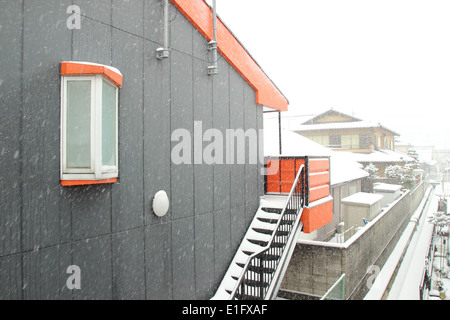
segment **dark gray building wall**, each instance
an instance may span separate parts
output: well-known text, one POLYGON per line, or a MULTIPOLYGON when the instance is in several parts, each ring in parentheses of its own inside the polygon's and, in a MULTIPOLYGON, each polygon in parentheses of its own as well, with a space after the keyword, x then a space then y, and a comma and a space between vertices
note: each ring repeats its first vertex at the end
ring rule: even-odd
POLYGON ((211 63, 206 49, 207 41, 176 8, 170 5, 171 58, 162 61, 156 60, 155 49, 162 46, 163 10, 160 0, 0 0, 0 299, 208 299, 214 294, 256 210, 264 188, 258 165, 174 165, 171 161, 171 132, 179 127, 193 131, 194 121, 203 121, 203 129, 262 128, 262 107, 255 104, 255 92, 222 57, 219 61, 220 73, 214 77, 207 76, 206 69, 211 63), (112 185, 61 187, 60 181, 60 62, 67 60, 85 61, 110 65, 118 68, 124 76, 124 86, 120 89, 119 110, 119 181, 112 185), (154 193, 164 189, 169 195, 172 204, 167 215, 161 219, 152 214, 151 203, 154 193), (81 290, 68 291, 66 269, 70 264, 81 267, 81 290), (82 15, 80 30, 69 30, 65 24, 69 16, 66 11, 71 4, 79 5, 82 15))

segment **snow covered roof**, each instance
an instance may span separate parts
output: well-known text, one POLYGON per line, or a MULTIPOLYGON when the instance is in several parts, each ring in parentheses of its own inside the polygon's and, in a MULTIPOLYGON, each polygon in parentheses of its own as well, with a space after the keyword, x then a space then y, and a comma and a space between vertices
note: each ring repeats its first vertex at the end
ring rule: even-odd
POLYGON ((310 124, 319 123, 319 119, 320 120, 327 117, 328 116, 335 116, 337 115, 341 117, 340 121, 346 122, 355 121, 361 121, 361 119, 357 118, 352 115, 349 115, 338 111, 333 109, 331 109, 326 111, 320 114, 315 116, 306 122, 302 123, 303 124, 310 124))
POLYGON ((376 123, 368 121, 362 121, 342 122, 335 122, 315 124, 302 125, 298 126, 295 130, 300 132, 311 131, 325 130, 342 129, 369 128, 382 128, 392 133, 397 136, 399 136, 399 134, 383 126, 379 123, 376 123))
POLYGON ((342 198, 342 203, 349 204, 353 204, 372 205, 379 201, 383 198, 383 195, 370 193, 360 192, 359 192, 350 196, 343 199, 342 198))
POLYGON ((265 156, 290 156, 294 157, 313 156, 330 156, 332 151, 329 149, 315 142, 292 131, 285 129, 282 130, 282 155, 279 151, 279 133, 277 132, 277 128, 271 127, 264 127, 264 150, 265 156))
POLYGON ((353 160, 344 153, 342 152, 336 152, 332 151, 331 162, 331 173, 330 182, 331 186, 341 184, 345 182, 361 179, 368 177, 369 173, 363 169, 363 165, 353 160))
POLYGON ((365 153, 350 153, 353 160, 358 162, 369 163, 377 163, 384 162, 388 163, 409 162, 415 161, 412 157, 400 152, 391 150, 380 149, 367 154, 365 153))
POLYGON ((399 191, 403 188, 402 187, 401 185, 393 184, 382 183, 378 183, 373 186, 374 191, 383 192, 394 192, 399 191))
POLYGON ((330 157, 330 183, 332 186, 346 182, 364 178, 370 175, 363 169, 363 166, 355 161, 346 153, 333 151, 309 139, 287 129, 282 129, 282 154, 279 153, 279 142, 277 128, 273 126, 264 128, 264 146, 265 156, 277 157, 279 156, 292 157, 315 156, 323 156, 330 157))

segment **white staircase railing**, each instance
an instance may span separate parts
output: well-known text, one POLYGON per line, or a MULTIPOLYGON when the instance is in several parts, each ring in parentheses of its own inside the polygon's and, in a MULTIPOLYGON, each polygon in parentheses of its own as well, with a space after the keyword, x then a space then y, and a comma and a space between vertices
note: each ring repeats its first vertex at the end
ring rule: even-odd
POLYGON ((232 262, 216 294, 212 299, 249 300, 255 300, 272 299, 276 296, 284 274, 295 246, 296 240, 301 229, 301 216, 305 202, 307 190, 304 164, 299 169, 283 209, 263 207, 258 210, 232 262))

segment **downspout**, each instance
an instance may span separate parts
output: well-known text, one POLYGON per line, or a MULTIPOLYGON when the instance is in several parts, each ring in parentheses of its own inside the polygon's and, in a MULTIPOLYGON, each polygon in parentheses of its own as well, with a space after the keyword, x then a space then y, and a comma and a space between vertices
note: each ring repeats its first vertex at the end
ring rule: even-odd
POLYGON ((280 157, 282 154, 282 127, 281 112, 278 112, 278 118, 279 134, 279 149, 280 157))
POLYGON ((168 0, 163 0, 164 2, 164 32, 163 47, 157 48, 156 52, 157 54, 157 58, 161 60, 169 57, 169 4, 168 0))
POLYGON ((208 75, 214 75, 218 74, 218 54, 217 33, 217 13, 216 0, 212 0, 213 25, 213 40, 208 43, 208 50, 213 52, 213 64, 214 65, 208 66, 208 75))

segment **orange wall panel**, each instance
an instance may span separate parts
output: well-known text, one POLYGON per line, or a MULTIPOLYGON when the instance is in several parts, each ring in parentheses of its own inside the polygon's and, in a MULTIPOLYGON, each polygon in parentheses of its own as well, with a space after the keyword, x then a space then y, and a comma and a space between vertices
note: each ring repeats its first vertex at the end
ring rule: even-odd
POLYGON ((293 172, 295 167, 295 159, 281 159, 280 162, 280 167, 281 171, 289 171, 293 172))
POLYGON ((297 172, 300 168, 302 164, 303 165, 305 164, 305 160, 303 159, 296 159, 295 166, 296 164, 296 170, 297 172))
POLYGON ((270 175, 266 175, 266 192, 271 193, 280 193, 280 174, 279 170, 280 166, 280 161, 276 159, 271 159, 267 161, 268 172, 271 172, 271 169, 277 169, 275 173, 270 175))
POLYGON ((323 185, 314 188, 310 188, 309 197, 309 203, 311 203, 320 199, 327 197, 329 194, 329 185, 323 185))
POLYGON ((314 173, 310 174, 309 179, 309 184, 310 188, 314 188, 318 186, 324 185, 328 185, 330 180, 329 179, 329 172, 325 171, 325 172, 314 173))
POLYGON ((333 200, 330 201, 312 208, 305 208, 302 215, 301 220, 303 223, 303 232, 310 233, 324 226, 329 223, 333 221, 333 200))
MULTIPOLYGON (((266 192, 273 193, 289 193, 291 189, 297 173, 300 167, 305 164, 305 159, 271 159, 267 161, 268 166, 278 166, 279 170, 276 174, 266 176, 266 192)), ((329 168, 329 158, 322 158, 320 159, 310 159, 308 163, 309 165, 309 201, 312 202, 327 197, 329 194, 329 183, 330 175, 328 170, 329 168)))
POLYGON ((280 185, 278 181, 274 182, 267 182, 267 188, 266 192, 269 193, 279 193, 281 192, 280 185))
POLYGON ((311 173, 325 171, 329 171, 329 160, 328 158, 324 158, 322 159, 310 159, 309 162, 309 172, 311 173))

